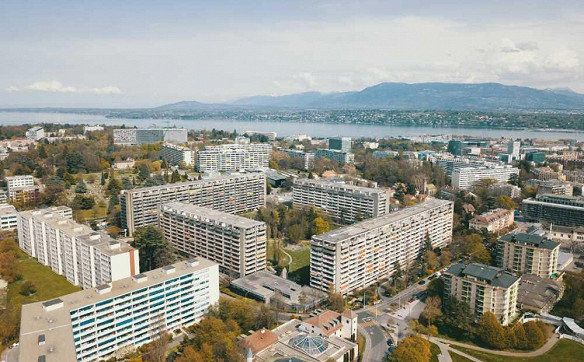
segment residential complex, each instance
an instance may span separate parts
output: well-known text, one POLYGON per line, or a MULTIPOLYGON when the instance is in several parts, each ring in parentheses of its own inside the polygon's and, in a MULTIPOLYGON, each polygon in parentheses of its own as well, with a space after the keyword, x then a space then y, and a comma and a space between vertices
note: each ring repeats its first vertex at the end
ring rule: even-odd
POLYGON ((263 330, 255 331, 241 340, 241 346, 246 352, 248 361, 264 362, 283 361, 295 361, 318 362, 324 361, 345 362, 355 361, 358 356, 358 346, 356 342, 356 335, 358 323, 356 314, 350 310, 341 314, 328 310, 324 311, 318 310, 305 320, 292 319, 272 330, 263 330))
POLYGON ((177 166, 181 164, 188 166, 194 166, 195 162, 195 151, 190 149, 190 148, 177 145, 170 143, 164 143, 161 149, 160 154, 160 158, 165 161, 168 165, 177 166))
POLYGON ((171 128, 131 128, 127 129, 114 129, 113 132, 114 144, 123 145, 137 145, 164 142, 171 142, 181 144, 187 142, 187 137, 188 133, 187 129, 171 128))
POLYGON ((169 331, 198 322, 213 304, 218 302, 219 294, 218 265, 203 259, 191 259, 93 288, 70 294, 52 300, 23 305, 21 315, 19 361, 59 362, 70 361, 96 361, 114 357, 119 358, 136 348, 157 339, 163 331, 169 331))
POLYGON ((570 183, 558 180, 544 180, 532 179, 527 181, 528 185, 537 187, 537 194, 547 194, 560 195, 573 196, 573 185, 570 183))
POLYGON ((452 186, 459 189, 470 189, 477 181, 489 179, 493 179, 499 182, 506 182, 510 179, 511 175, 518 175, 519 171, 518 169, 509 165, 491 165, 487 166, 467 166, 455 167, 452 172, 452 186))
POLYGON ((71 219, 72 213, 70 208, 63 206, 44 209, 19 212, 18 217, 18 238, 20 248, 43 264, 48 266, 55 272, 64 276, 73 284, 88 288, 94 287, 98 285, 132 276, 139 273, 139 258, 138 251, 125 242, 113 239, 106 233, 93 231, 90 227, 77 223, 71 219))
POLYGON ((500 267, 514 272, 520 274, 534 274, 544 278, 549 277, 557 272, 558 256, 560 247, 559 243, 540 235, 523 233, 510 233, 499 238, 498 244, 498 263, 500 267))
POLYGON ((517 198, 521 196, 521 188, 517 186, 504 182, 498 182, 488 187, 487 192, 489 196, 497 197, 500 196, 507 196, 513 198, 517 198))
POLYGON ((514 224, 514 210, 510 210, 504 209, 499 208, 480 215, 476 216, 469 221, 469 228, 477 230, 485 230, 489 232, 494 233, 507 228, 514 224))
POLYGON ((311 153, 298 150, 284 150, 289 157, 297 159, 301 159, 303 162, 303 167, 306 171, 307 170, 311 169, 314 162, 314 157, 315 157, 314 153, 311 153))
POLYGON ((584 197, 566 196, 561 195, 539 194, 535 198, 523 199, 522 206, 523 216, 530 221, 543 222, 555 225, 576 227, 577 226, 584 226, 584 197))
POLYGON ((34 176, 30 175, 21 175, 15 176, 6 177, 8 197, 13 204, 21 204, 34 203, 39 201, 41 196, 41 187, 35 184, 34 176))
POLYGON ((26 138, 34 141, 38 141, 46 137, 43 127, 39 126, 35 126, 27 130, 26 134, 26 138))
POLYGON ((329 159, 336 162, 340 164, 350 164, 354 163, 354 154, 352 153, 339 150, 329 149, 316 149, 315 153, 315 158, 324 158, 329 159))
POLYGON ((563 286, 561 282, 548 278, 544 278, 531 274, 526 274, 521 276, 521 278, 518 290, 517 305, 519 309, 540 314, 545 313, 549 313, 555 304, 561 297, 563 293, 563 286))
POLYGON ((5 204, 0 203, 0 230, 11 230, 17 228, 17 216, 18 214, 15 207, 13 205, 5 204))
POLYGON ((206 146, 205 149, 197 152, 197 171, 202 172, 220 171, 223 172, 245 170, 254 170, 260 168, 268 168, 271 155, 272 147, 270 144, 260 143, 251 143, 249 144, 228 144, 213 146, 206 146))
POLYGON ((559 180, 564 181, 566 178, 562 173, 551 168, 546 166, 547 167, 541 167, 532 169, 531 172, 537 180, 559 180))
POLYGON ((352 141, 350 137, 337 137, 335 138, 329 138, 328 141, 328 148, 332 150, 339 150, 345 152, 350 152, 352 147, 352 141))
POLYGON ((321 209, 337 222, 347 224, 366 219, 383 215, 389 213, 389 194, 387 189, 362 187, 350 185, 338 182, 330 182, 322 180, 306 179, 295 179, 293 186, 293 205, 296 207, 313 206, 321 209))
POLYGON ((490 312, 494 314, 503 325, 507 325, 513 321, 517 314, 517 303, 518 289, 520 278, 502 269, 481 264, 475 263, 468 264, 460 263, 456 263, 446 270, 443 276, 445 282, 444 289, 445 295, 467 303, 476 316, 480 316, 486 312, 490 312))
POLYGON ((372 285, 378 281, 391 275, 398 264, 403 269, 419 257, 428 237, 433 248, 446 246, 452 239, 453 205, 450 201, 428 198, 425 202, 394 212, 348 226, 323 234, 313 236, 311 241, 310 282, 312 287, 325 291, 331 287, 337 292, 344 294, 372 285))
POLYGON ((18 188, 30 186, 34 186, 35 185, 35 181, 33 176, 31 175, 20 175, 16 176, 12 176, 6 177, 5 178, 9 195, 11 191, 18 188))
POLYGON ((137 227, 158 224, 159 205, 170 202, 178 201, 210 208, 229 213, 238 213, 252 210, 265 205, 266 187, 265 175, 260 172, 254 172, 193 181, 127 190, 122 191, 120 195, 121 215, 122 226, 127 229, 131 236, 137 227))
POLYGON ((200 256, 218 263, 222 272, 237 278, 266 269, 266 223, 203 207, 177 202, 173 202, 161 205, 159 225, 164 234, 166 240, 177 250, 192 256, 200 256))

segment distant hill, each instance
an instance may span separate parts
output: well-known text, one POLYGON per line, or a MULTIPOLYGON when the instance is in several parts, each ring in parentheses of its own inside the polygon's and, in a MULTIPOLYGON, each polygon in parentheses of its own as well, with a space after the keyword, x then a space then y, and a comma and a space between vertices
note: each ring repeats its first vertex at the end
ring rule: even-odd
POLYGON ((331 93, 310 92, 278 96, 256 96, 238 99, 228 104, 239 106, 249 107, 324 109, 372 109, 409 110, 509 111, 568 110, 584 110, 584 95, 566 89, 556 90, 541 90, 527 87, 511 86, 495 83, 462 84, 458 83, 383 83, 358 91, 331 93))
POLYGON ((234 107, 227 104, 219 104, 205 103, 194 101, 181 101, 179 102, 165 105, 153 108, 150 110, 159 111, 182 111, 186 112, 191 111, 198 111, 213 110, 229 108, 234 107))

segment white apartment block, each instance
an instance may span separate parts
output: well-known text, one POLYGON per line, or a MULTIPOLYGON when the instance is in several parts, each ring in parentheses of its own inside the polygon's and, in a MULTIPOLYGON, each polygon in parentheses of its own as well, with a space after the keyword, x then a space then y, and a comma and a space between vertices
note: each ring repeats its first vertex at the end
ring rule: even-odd
POLYGON ((266 223, 198 206, 177 202, 161 205, 159 225, 164 234, 166 240, 177 250, 193 257, 199 256, 218 263, 222 272, 236 278, 242 277, 266 269, 266 223))
POLYGON ((188 138, 188 133, 187 129, 171 128, 131 128, 129 129, 114 129, 113 134, 114 144, 121 145, 136 145, 156 143, 160 142, 186 143, 188 138))
POLYGON ((159 206, 165 203, 176 201, 183 202, 209 208, 228 213, 236 213, 254 210, 265 205, 266 191, 266 184, 265 175, 260 172, 224 176, 208 179, 127 190, 123 190, 120 195, 121 217, 122 226, 127 229, 131 236, 137 227, 149 225, 158 224, 159 206))
POLYGON ((428 236, 433 247, 444 247, 452 241, 453 205, 451 201, 428 198, 426 202, 349 226, 343 227, 327 233, 313 236, 311 241, 310 286, 327 292, 330 287, 344 295, 369 286, 384 278, 390 277, 398 264, 403 269, 420 256, 428 236))
POLYGON ((271 157, 272 147, 270 144, 258 143, 252 143, 248 144, 228 144, 213 146, 206 146, 205 149, 197 152, 197 171, 202 172, 220 171, 224 172, 244 170, 254 170, 260 168, 267 168, 271 157))
POLYGON ((473 263, 467 265, 463 263, 456 263, 449 268, 443 275, 445 283, 445 295, 467 303, 470 307, 471 311, 478 317, 487 312, 493 313, 498 319, 502 325, 507 325, 511 323, 517 315, 517 297, 520 278, 502 269, 481 264, 473 263))
POLYGON ((288 149, 287 150, 283 150, 289 157, 303 160, 303 167, 306 171, 307 170, 311 169, 313 164, 314 164, 314 157, 315 157, 314 153, 306 152, 298 150, 294 150, 288 149))
POLYGON ((85 126, 84 127, 84 134, 89 132, 102 131, 104 130, 104 127, 100 125, 96 125, 90 126, 92 125, 87 125, 85 126))
POLYGON ((182 146, 169 143, 164 143, 161 149, 160 154, 160 158, 165 161, 168 165, 177 166, 183 162, 186 166, 194 166, 195 162, 195 151, 187 147, 182 146))
POLYGON ((113 358, 121 360, 123 356, 137 348, 160 337, 161 333, 197 323, 219 299, 219 276, 217 264, 203 259, 191 259, 93 288, 66 295, 49 301, 33 303, 23 305, 21 315, 19 361, 59 362, 72 361, 95 361, 113 358))
POLYGON ((11 230, 17 228, 17 222, 18 214, 15 207, 13 205, 5 204, 0 204, 0 230, 11 230))
POLYGON ((1 189, 0 190, 0 204, 2 204, 7 203, 8 199, 7 192, 1 189))
POLYGON ((354 163, 354 154, 350 152, 343 151, 334 149, 316 149, 314 154, 316 158, 325 158, 339 163, 340 164, 350 164, 354 163))
POLYGON ((481 231, 481 230, 485 230, 492 233, 505 229, 513 225, 514 221, 514 211, 500 208, 489 211, 489 212, 476 216, 469 221, 469 228, 481 231))
POLYGON ((389 211, 389 194, 387 189, 377 188, 372 188, 349 185, 338 182, 329 182, 321 180, 307 179, 295 179, 293 186, 293 205, 296 207, 313 206, 321 209, 336 221, 344 224, 348 224, 358 221, 387 214, 389 211))
POLYGON ((39 126, 35 126, 35 127, 29 129, 26 133, 26 138, 27 138, 34 141, 38 141, 46 137, 43 127, 39 126))
POLYGON ((507 182, 513 174, 518 175, 519 171, 518 169, 509 165, 492 165, 488 166, 478 166, 480 167, 467 166, 457 167, 453 169, 451 178, 453 187, 460 189, 469 189, 478 181, 488 179, 493 179, 499 182, 507 182))
POLYGON ((14 176, 6 177, 5 179, 7 183, 7 187, 9 195, 10 195, 11 190, 18 188, 26 187, 35 185, 35 181, 33 176, 31 175, 17 175, 19 176, 14 176))
POLYGON ((20 248, 43 264, 48 266, 57 273, 66 277, 72 284, 87 288, 132 276, 139 273, 139 258, 138 251, 125 242, 113 239, 105 233, 94 231, 86 225, 79 224, 71 219, 72 212, 70 208, 62 206, 45 209, 20 212, 18 216, 18 236, 20 248))
POLYGON ((557 272, 558 259, 560 247, 560 243, 552 240, 540 235, 523 233, 511 233, 499 238, 498 245, 498 265, 503 268, 519 274, 534 274, 544 278, 550 277, 557 272))

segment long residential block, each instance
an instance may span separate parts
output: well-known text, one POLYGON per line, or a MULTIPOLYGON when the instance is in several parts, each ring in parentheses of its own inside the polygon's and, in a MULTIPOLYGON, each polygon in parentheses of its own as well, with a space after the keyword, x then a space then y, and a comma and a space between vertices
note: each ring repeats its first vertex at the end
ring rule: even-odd
POLYGON ((366 219, 383 215, 389 213, 389 196, 388 189, 362 187, 345 184, 337 182, 329 182, 320 180, 306 179, 295 179, 293 186, 293 203, 294 207, 313 206, 320 208, 336 221, 343 224, 347 224, 366 219))
POLYGON ((114 144, 123 145, 137 145, 164 142, 168 142, 183 143, 187 142, 188 137, 188 133, 187 129, 171 128, 130 128, 126 129, 113 129, 113 136, 114 144))
POLYGON ((239 143, 237 144, 228 144, 213 146, 208 146, 203 150, 197 152, 197 170, 200 172, 208 172, 217 171, 224 172, 244 170, 251 170, 268 167, 272 151, 272 145, 261 143, 239 143))
POLYGON ((176 249, 191 256, 200 256, 218 263, 221 271, 231 276, 239 278, 266 269, 266 227, 265 223, 203 207, 177 202, 162 205, 159 224, 167 241, 176 249))
POLYGON ((177 166, 183 163, 187 166, 193 166, 195 163, 195 151, 190 149, 190 148, 170 143, 164 143, 161 149, 160 154, 160 158, 170 165, 177 166))
POLYGON ((458 167, 453 170, 451 178, 452 186, 459 189, 469 189, 477 182, 481 180, 492 179, 498 182, 506 182, 510 179, 511 175, 519 175, 519 169, 508 165, 490 165, 488 166, 475 167, 471 166, 458 167))
POLYGON ((18 214, 16 208, 12 205, 0 203, 0 230, 8 230, 17 229, 17 224, 18 214))
POLYGON ((201 319, 211 306, 218 302, 219 290, 218 265, 202 258, 198 258, 177 263, 111 283, 67 295, 48 301, 26 304, 22 306, 20 333, 20 361, 58 362, 73 361, 94 361, 112 358, 119 360, 127 353, 140 346, 159 338, 161 333, 196 323, 201 319))
POLYGON ((102 284, 132 276, 139 273, 139 256, 138 251, 125 242, 113 239, 105 233, 93 231, 90 227, 77 223, 71 219, 71 209, 63 206, 46 209, 19 212, 18 218, 18 236, 20 248, 43 264, 48 266, 57 273, 64 276, 73 284, 86 288, 90 288, 102 284))
POLYGON ((310 282, 312 287, 325 291, 332 287, 337 292, 346 294, 371 285, 384 278, 390 277, 398 264, 403 269, 419 257, 428 236, 433 247, 444 247, 452 241, 453 203, 449 201, 430 198, 427 201, 395 212, 348 226, 323 234, 313 236, 311 241, 310 282))
POLYGON ((228 213, 238 213, 252 210, 265 205, 266 187, 265 174, 258 172, 226 176, 208 179, 170 184, 122 191, 120 195, 121 213, 121 221, 124 228, 132 235, 136 228, 148 225, 156 225, 158 222, 159 206, 165 203, 177 201, 197 205, 228 213))
POLYGON ((498 243, 498 262, 500 267, 521 274, 534 274, 544 278, 550 277, 557 272, 558 259, 560 247, 560 243, 536 234, 518 233, 510 233, 499 238, 498 243))
POLYGON ((524 199, 522 203, 522 209, 524 217, 530 221, 542 222, 555 225, 575 227, 580 226, 584 226, 584 197, 545 194, 541 194, 534 198, 524 199))

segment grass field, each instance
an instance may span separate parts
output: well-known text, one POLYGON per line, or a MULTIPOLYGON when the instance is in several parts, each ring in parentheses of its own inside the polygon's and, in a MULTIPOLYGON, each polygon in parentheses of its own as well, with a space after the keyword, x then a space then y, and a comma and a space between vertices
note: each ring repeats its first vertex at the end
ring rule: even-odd
POLYGON ((437 344, 431 343, 430 342, 430 347, 431 355, 430 362, 438 362, 438 356, 440 353, 440 349, 437 344))
POLYGON ((452 352, 449 352, 450 356, 453 362, 468 362, 472 360, 467 359, 469 358, 464 357, 452 352))
MULTIPOLYGON (((567 339, 561 339, 551 350, 542 356, 528 358, 501 356, 452 345, 450 346, 486 362, 504 362, 508 361, 513 362, 525 361, 550 362, 577 362, 584 360, 584 345, 578 343, 567 339)), ((451 356, 455 355, 451 352, 451 356)))
MULTIPOLYGON (((289 278, 303 285, 308 285, 309 280, 310 245, 305 241, 301 246, 293 249, 289 248, 283 248, 283 252, 280 253, 279 266, 287 268, 289 278), (292 261, 289 265, 289 260, 285 253, 290 254, 292 261)), ((270 239, 267 244, 267 259, 272 261, 276 243, 274 239, 270 239)))

